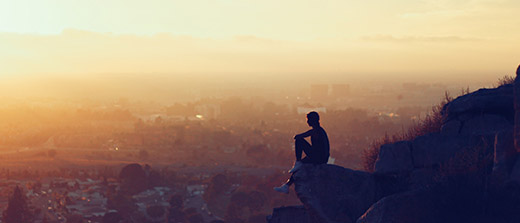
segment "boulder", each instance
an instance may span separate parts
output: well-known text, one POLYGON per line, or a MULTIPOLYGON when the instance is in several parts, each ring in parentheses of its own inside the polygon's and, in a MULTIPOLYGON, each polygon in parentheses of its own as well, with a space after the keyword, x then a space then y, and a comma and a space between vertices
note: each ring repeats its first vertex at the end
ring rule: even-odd
POLYGON ((455 136, 436 133, 432 133, 427 135, 417 137, 416 139, 412 141, 412 152, 414 164, 416 168, 430 167, 447 161, 457 153, 461 151, 468 146, 468 142, 463 138, 455 136))
POLYGON ((493 114, 505 117, 508 121, 512 122, 514 118, 514 105, 513 107, 514 87, 510 83, 493 89, 482 89, 459 97, 445 105, 441 112, 446 118, 447 121, 458 119, 459 116, 472 114, 476 115, 489 114, 493 114))
POLYGON ((517 157, 517 158, 513 167, 511 171, 511 173, 509 177, 510 181, 517 182, 515 183, 520 184, 520 157, 517 157))
POLYGON ((472 118, 463 122, 463 124, 460 130, 460 134, 469 135, 477 135, 494 134, 501 131, 513 129, 513 126, 511 122, 507 120, 502 116, 496 115, 482 114, 484 115, 479 115, 472 118))
POLYGON ((458 120, 451 120, 451 121, 444 123, 441 127, 441 133, 445 134, 454 135, 459 134, 462 126, 462 122, 458 120))
POLYGON ((486 152, 492 152, 492 148, 494 140, 494 135, 450 135, 438 133, 431 133, 426 135, 415 138, 412 142, 412 159, 415 168, 435 167, 450 160, 452 158, 457 154, 463 152, 469 148, 474 148, 479 146, 483 146, 486 152))
POLYGON ((520 110, 518 111, 517 111, 515 115, 515 119, 514 132, 515 132, 514 139, 515 150, 520 153, 520 110))
POLYGON ((519 65, 516 72, 516 76, 513 86, 514 84, 514 107, 515 111, 519 111, 520 109, 520 67, 519 65))
POLYGON ((311 223, 308 215, 304 207, 302 206, 290 206, 288 207, 283 207, 275 208, 273 209, 273 213, 272 215, 267 217, 267 222, 270 223, 311 223))
POLYGON ((392 144, 386 144, 381 146, 379 154, 375 164, 375 173, 384 174, 395 173, 410 172, 413 168, 412 158, 411 147, 410 149, 411 143, 408 141, 402 141, 392 144))
POLYGON ((494 157, 493 168, 492 172, 494 180, 498 182, 502 182, 506 180, 513 166, 516 159, 516 152, 513 141, 513 129, 497 133, 496 136, 494 146, 494 157))
POLYGON ((438 214, 432 200, 431 194, 423 191, 410 191, 385 197, 370 207, 368 211, 357 220, 357 223, 433 223, 438 222, 437 217, 438 214))
POLYGON ((516 73, 516 77, 514 83, 514 108, 515 112, 514 123, 514 141, 515 147, 517 152, 520 152, 520 65, 517 69, 516 73))
POLYGON ((429 187, 435 183, 436 177, 439 173, 439 171, 431 168, 421 168, 417 169, 414 169, 411 173, 409 177, 409 187, 411 190, 420 189, 424 189, 429 187))
POLYGON ((310 217, 312 222, 328 223, 329 222, 355 222, 376 200, 376 184, 373 175, 367 172, 351 170, 340 166, 324 164, 320 165, 307 164, 301 169, 294 174, 295 190, 297 195, 304 205, 310 217))

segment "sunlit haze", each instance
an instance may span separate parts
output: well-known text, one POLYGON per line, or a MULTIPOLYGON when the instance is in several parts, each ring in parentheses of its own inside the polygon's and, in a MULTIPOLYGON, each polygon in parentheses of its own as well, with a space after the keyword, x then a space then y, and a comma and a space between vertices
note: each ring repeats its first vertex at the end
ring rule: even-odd
POLYGON ((169 223, 226 223, 349 222, 446 222, 455 219, 460 222, 519 222, 520 182, 518 98, 514 75, 520 61, 520 0, 0 0, 0 223, 38 222, 169 223), (438 210, 468 215, 472 218, 453 217, 438 210), (463 203, 435 193, 468 200, 463 203), (504 221, 509 213, 514 213, 516 220, 504 221))
POLYGON ((516 14, 520 8, 520 2, 512 0, 415 1, 411 0, 387 1, 377 0, 363 1, 345 0, 321 1, 308 0, 300 1, 201 0, 189 1, 100 1, 0 0, 0 76, 27 75, 56 75, 77 76, 93 74, 127 74, 150 75, 159 73, 175 77, 186 77, 196 79, 232 79, 245 80, 249 77, 267 78, 284 76, 290 79, 303 74, 318 74, 326 78, 349 77, 426 80, 492 80, 512 72, 519 61, 520 18, 516 14))

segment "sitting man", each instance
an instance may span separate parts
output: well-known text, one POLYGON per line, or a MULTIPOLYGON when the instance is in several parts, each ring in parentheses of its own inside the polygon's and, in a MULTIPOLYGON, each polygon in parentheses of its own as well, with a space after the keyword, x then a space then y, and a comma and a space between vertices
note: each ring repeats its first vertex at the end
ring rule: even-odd
MULTIPOLYGON (((328 137, 324 129, 320 126, 319 117, 317 112, 312 111, 307 114, 307 124, 312 128, 304 133, 299 134, 294 137, 295 141, 295 149, 296 161, 293 168, 288 173, 293 173, 297 171, 302 167, 304 163, 321 164, 326 164, 329 158, 329 142, 328 137), (311 136, 311 141, 312 145, 307 142, 305 138, 311 136), (302 151, 306 154, 305 158, 301 159, 302 151)), ((287 194, 290 186, 294 181, 292 176, 286 183, 279 187, 274 188, 275 191, 287 194)))

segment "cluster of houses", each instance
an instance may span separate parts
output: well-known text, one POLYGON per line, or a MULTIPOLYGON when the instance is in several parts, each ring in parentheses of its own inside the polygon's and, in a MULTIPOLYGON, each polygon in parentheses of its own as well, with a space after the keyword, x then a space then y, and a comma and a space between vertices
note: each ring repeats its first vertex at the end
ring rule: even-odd
MULTIPOLYGON (((103 217, 106 213, 117 212, 116 210, 110 210, 107 205, 107 194, 108 188, 117 188, 119 184, 116 179, 98 180, 87 179, 83 180, 75 179, 51 178, 35 182, 30 180, 5 180, 0 183, 0 211, 6 210, 10 198, 12 194, 12 189, 17 186, 21 187, 26 195, 29 207, 35 215, 35 222, 67 222, 67 217, 75 215, 79 216, 87 222, 101 222, 103 217)), ((151 206, 157 206, 162 207, 165 211, 169 206, 169 199, 174 192, 168 187, 154 187, 133 196, 133 199, 138 208, 138 211, 151 220, 155 219, 147 215, 147 208, 151 206)), ((212 218, 202 197, 207 186, 202 184, 187 185, 185 191, 188 199, 187 206, 193 207, 204 213, 206 218, 212 218)), ((167 216, 161 216, 162 219, 167 216)))

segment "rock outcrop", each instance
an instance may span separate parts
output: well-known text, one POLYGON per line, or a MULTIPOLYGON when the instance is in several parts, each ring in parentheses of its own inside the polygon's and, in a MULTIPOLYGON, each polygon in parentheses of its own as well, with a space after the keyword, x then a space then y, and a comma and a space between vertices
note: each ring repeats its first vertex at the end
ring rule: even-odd
POLYGON ((407 141, 402 141, 392 144, 388 144, 381 146, 379 154, 379 159, 375 166, 375 172, 384 174, 393 173, 397 173, 408 172, 412 170, 414 166, 413 158, 412 153, 412 143, 407 141))
MULTIPOLYGON (((514 108, 515 112, 514 123, 514 146, 517 153, 520 153, 520 65, 517 69, 516 74, 516 78, 514 82, 514 108)), ((520 157, 517 159, 513 168, 511 171, 510 180, 519 184, 520 184, 520 157)))
MULTIPOLYGON (((447 214, 450 210, 442 206, 448 201, 461 202, 462 206, 490 208, 477 202, 498 202, 499 207, 502 199, 490 197, 499 194, 515 206, 505 205, 506 209, 520 208, 520 121, 520 65, 514 84, 507 84, 491 89, 482 89, 459 97, 444 106, 440 114, 444 117, 440 131, 423 135, 409 141, 402 141, 381 146, 379 155, 376 161, 374 173, 352 170, 332 165, 308 165, 294 174, 296 192, 303 204, 305 216, 309 222, 356 222, 360 223, 415 222, 444 222, 450 218, 441 219, 435 216, 445 216, 466 219, 464 214, 454 213, 447 214), (473 199, 471 192, 481 195, 478 201, 467 201, 473 199), (473 187, 472 183, 485 185, 473 187)), ((275 209, 273 216, 280 215, 283 211, 275 209)), ((286 222, 292 221, 271 221, 271 223, 286 222)), ((477 215, 482 213, 478 210, 474 210, 477 215)), ((502 215, 500 219, 509 219, 502 215)))
POLYGON ((294 174, 295 184, 295 191, 307 210, 312 222, 355 222, 376 200, 376 182, 373 175, 369 173, 360 171, 356 171, 333 165, 314 165, 310 164, 305 166, 294 174))
POLYGON ((506 181, 515 163, 517 155, 514 145, 513 130, 497 132, 494 147, 494 157, 492 173, 493 173, 494 181, 498 182, 502 182, 506 181))
POLYGON ((370 207, 370 209, 362 216, 358 219, 357 223, 432 223, 439 222, 438 216, 439 214, 436 210, 434 205, 432 202, 432 195, 421 191, 411 191, 409 192, 401 193, 385 197, 380 200, 370 207))
POLYGON ((481 147, 487 153, 494 153, 494 144, 499 150, 497 155, 504 156, 495 161, 500 162, 507 158, 507 167, 510 168, 510 161, 512 154, 505 147, 507 143, 502 140, 508 132, 512 132, 514 124, 513 85, 508 84, 494 89, 483 89, 460 97, 445 105, 441 112, 445 118, 440 132, 436 132, 418 137, 411 141, 403 141, 392 144, 383 145, 375 165, 375 173, 382 174, 398 174, 409 173, 421 168, 435 168, 449 161, 457 154, 463 153, 469 148, 481 147), (497 139, 502 141, 496 143, 496 133, 505 132, 497 139))
POLYGON ((462 124, 460 133, 463 133, 465 129, 467 133, 478 134, 479 131, 488 132, 492 132, 496 129, 502 128, 502 125, 506 125, 511 124, 511 128, 512 126, 515 112, 513 104, 514 93, 513 95, 514 87, 512 84, 507 84, 497 88, 487 89, 483 89, 461 96, 449 103, 445 105, 441 112, 445 117, 446 119, 444 124, 454 121, 458 121, 462 124), (493 120, 499 121, 496 123, 487 122, 493 120), (469 123, 474 124, 465 127, 469 123))
POLYGON ((445 118, 440 132, 420 136, 411 141, 405 141, 382 146, 376 165, 375 172, 383 174, 410 172, 420 168, 434 168, 449 161, 458 154, 464 153, 469 148, 479 147, 486 153, 497 155, 496 163, 497 171, 504 171, 511 168, 512 162, 516 153, 511 152, 511 144, 506 139, 513 130, 514 123, 513 86, 509 84, 493 89, 483 89, 460 97, 445 105, 442 112, 445 118), (409 168, 411 163, 414 168, 409 168))
POLYGON ((270 223, 311 223, 310 219, 307 213, 305 208, 302 206, 290 206, 288 207, 284 207, 274 208, 273 213, 272 215, 267 217, 267 222, 270 223))
POLYGON ((353 170, 334 165, 324 164, 320 165, 306 164, 293 175, 295 182, 294 189, 298 197, 302 202, 304 206, 275 208, 272 215, 267 217, 268 223, 289 223, 296 222, 345 223, 356 222, 358 218, 364 214, 373 204, 381 198, 389 194, 394 194, 397 188, 401 187, 400 182, 394 177, 379 176, 368 172, 353 170))
POLYGON ((514 103, 513 101, 515 114, 514 115, 514 144, 517 152, 520 152, 520 65, 517 69, 516 74, 516 78, 514 82, 514 103))

